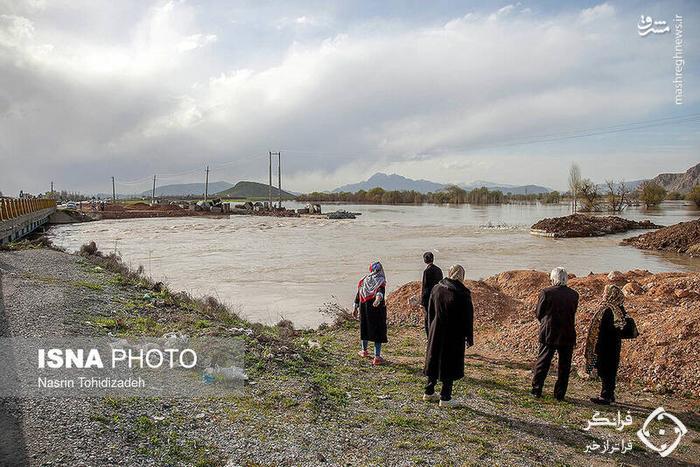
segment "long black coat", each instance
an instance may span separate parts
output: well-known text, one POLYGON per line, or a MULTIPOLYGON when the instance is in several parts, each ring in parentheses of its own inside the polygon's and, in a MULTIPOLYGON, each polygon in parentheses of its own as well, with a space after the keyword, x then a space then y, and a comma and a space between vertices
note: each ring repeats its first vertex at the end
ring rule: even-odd
POLYGON ((431 263, 428 267, 425 268, 422 279, 421 296, 421 304, 425 310, 428 310, 430 295, 433 288, 439 281, 443 279, 443 274, 441 269, 437 266, 431 263))
POLYGON ((596 356, 596 366, 600 375, 616 374, 619 365, 622 340, 621 335, 621 331, 614 326, 614 316, 612 310, 608 309, 604 311, 600 324, 600 329, 595 348, 596 356))
MULTIPOLYGON (((364 303, 360 303, 359 292, 356 294, 355 303, 359 306, 360 330, 361 340, 366 340, 375 342, 388 343, 387 334, 387 312, 384 298, 377 307, 373 306, 374 299, 364 303)), ((385 287, 380 287, 378 292, 385 298, 385 287)))
POLYGON ((540 294, 536 312, 540 325, 539 339, 542 344, 558 347, 573 347, 576 342, 575 319, 579 298, 578 292, 566 286, 552 286, 542 290, 540 294))
POLYGON ((434 317, 430 325, 424 371, 426 376, 444 381, 450 381, 460 379, 464 376, 464 366, 465 344, 473 345, 473 307, 470 290, 461 282, 445 278, 434 287, 430 298, 428 310, 434 317))

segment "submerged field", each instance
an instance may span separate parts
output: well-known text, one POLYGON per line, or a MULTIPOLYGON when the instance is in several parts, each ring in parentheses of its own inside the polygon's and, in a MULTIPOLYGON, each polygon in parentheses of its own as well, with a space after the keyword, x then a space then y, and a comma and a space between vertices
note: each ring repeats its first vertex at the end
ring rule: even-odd
POLYGON ((622 405, 602 411, 613 418, 617 409, 630 412, 635 422, 623 431, 585 431, 586 423, 598 408, 586 401, 599 390, 596 384, 573 377, 567 402, 559 403, 549 396, 537 401, 528 396, 529 365, 478 348, 467 356, 466 378, 456 384, 455 396, 466 403, 462 409, 446 410, 420 400, 423 382, 421 371, 425 340, 421 327, 390 325, 386 367, 374 367, 357 355, 357 323, 348 320, 316 331, 296 331, 287 323, 270 327, 243 321, 214 300, 197 300, 159 288, 139 276, 115 269, 110 262, 42 249, 0 253, 4 296, 2 327, 4 335, 25 336, 50 335, 160 335, 173 330, 193 335, 224 336, 247 334, 246 369, 250 379, 243 395, 214 399, 56 399, 3 401, 0 410, 8 436, 3 438, 2 455, 15 454, 31 465, 53 463, 101 465, 120 464, 166 465, 341 464, 428 464, 465 463, 521 465, 589 465, 593 463, 620 463, 652 465, 696 462, 700 455, 700 422, 697 399, 675 393, 660 395, 623 382, 617 396, 622 405), (660 405, 677 415, 690 430, 677 450, 665 460, 643 448, 634 434, 650 411, 660 405), (625 454, 593 454, 584 452, 591 441, 623 436, 634 443, 633 450, 625 454))

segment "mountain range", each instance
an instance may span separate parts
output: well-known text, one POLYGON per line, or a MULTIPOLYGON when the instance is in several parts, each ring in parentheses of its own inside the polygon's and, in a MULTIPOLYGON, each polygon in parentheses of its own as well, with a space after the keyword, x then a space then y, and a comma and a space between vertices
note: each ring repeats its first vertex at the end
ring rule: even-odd
POLYGON ((652 180, 665 188, 668 192, 677 192, 685 194, 691 191, 695 185, 700 184, 700 162, 683 173, 666 173, 658 175, 652 180))
MULTIPOLYGON (((416 191, 422 193, 435 192, 443 190, 450 185, 430 181, 422 179, 415 180, 395 174, 376 173, 367 180, 362 182, 345 185, 337 188, 332 192, 355 192, 361 190, 367 191, 373 188, 379 187, 385 190, 416 191)), ((553 190, 546 187, 534 185, 524 185, 520 186, 501 184, 479 180, 474 182, 458 184, 458 186, 468 191, 477 188, 485 187, 492 191, 500 191, 504 193, 521 194, 532 194, 547 193, 553 190)))

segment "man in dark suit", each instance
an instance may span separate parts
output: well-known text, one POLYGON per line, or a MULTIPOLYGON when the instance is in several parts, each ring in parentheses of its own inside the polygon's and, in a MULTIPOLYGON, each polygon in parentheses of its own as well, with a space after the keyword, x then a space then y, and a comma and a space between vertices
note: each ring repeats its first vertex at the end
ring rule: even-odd
POLYGON ((440 268, 433 264, 434 256, 432 252, 424 252, 423 257, 424 261, 427 265, 423 273, 421 293, 421 305, 424 311, 424 322, 426 334, 427 336, 429 334, 430 322, 432 319, 428 311, 431 292, 434 286, 443 279, 443 274, 440 268))
POLYGON ((554 390, 555 399, 563 400, 567 390, 574 346, 576 341, 575 320, 579 297, 578 293, 567 286, 568 275, 564 268, 559 267, 552 270, 550 277, 553 286, 544 289, 540 294, 536 312, 540 325, 539 339, 540 347, 532 382, 532 394, 536 397, 541 397, 544 383, 554 354, 558 353, 558 372, 554 390))

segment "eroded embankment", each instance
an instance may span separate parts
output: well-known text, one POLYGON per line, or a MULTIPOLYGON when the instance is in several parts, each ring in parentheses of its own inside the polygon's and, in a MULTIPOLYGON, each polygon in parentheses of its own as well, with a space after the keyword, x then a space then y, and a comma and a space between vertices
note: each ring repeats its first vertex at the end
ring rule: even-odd
POLYGON ((692 221, 680 223, 638 236, 630 238, 624 239, 622 243, 632 245, 643 250, 670 251, 696 257, 700 257, 700 219, 692 221))
POLYGON ((562 238, 585 237, 595 237, 625 232, 637 229, 657 229, 663 227, 647 220, 639 221, 635 221, 615 216, 597 216, 582 214, 573 214, 568 216, 543 219, 531 226, 530 232, 535 235, 562 238))
MULTIPOLYGON (((696 357, 700 345, 700 273, 650 273, 641 269, 623 273, 597 274, 571 279, 569 285, 581 295, 577 318, 577 345, 574 355, 574 363, 579 372, 583 367, 583 352, 588 326, 597 307, 605 285, 612 283, 622 286, 626 296, 625 306, 635 319, 641 334, 637 339, 624 341, 619 376, 626 380, 636 381, 651 389, 658 391, 672 390, 700 395, 700 360, 696 357)), ((464 281, 472 292, 475 309, 475 339, 480 347, 507 357, 531 362, 538 351, 538 324, 534 311, 540 289, 549 285, 548 274, 536 271, 508 271, 481 281, 464 281)), ((416 324, 422 321, 422 311, 417 303, 421 283, 411 281, 389 294, 387 300, 390 322, 416 324)))

